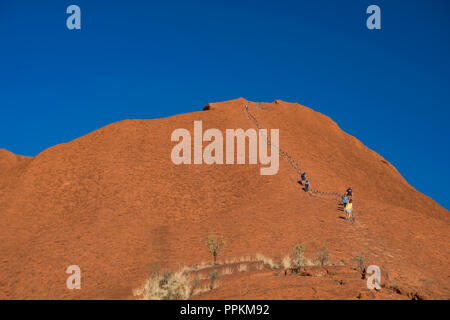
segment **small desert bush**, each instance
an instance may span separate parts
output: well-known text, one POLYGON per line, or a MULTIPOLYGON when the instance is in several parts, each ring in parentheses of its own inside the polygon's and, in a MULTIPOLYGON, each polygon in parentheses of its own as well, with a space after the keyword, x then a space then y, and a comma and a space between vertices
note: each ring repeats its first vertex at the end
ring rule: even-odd
POLYGON ((324 266, 328 260, 329 254, 328 250, 326 246, 323 246, 317 253, 316 259, 317 263, 321 266, 324 266))
POLYGON ((294 247, 293 252, 292 266, 296 268, 303 266, 305 266, 308 262, 306 258, 304 256, 304 252, 306 251, 306 247, 304 245, 298 244, 294 247))
POLYGON ((205 244, 208 248, 210 252, 213 256, 213 261, 215 266, 217 263, 217 255, 221 252, 223 248, 226 244, 222 237, 215 239, 214 235, 209 235, 207 240, 206 240, 205 244))
POLYGON ((292 260, 290 256, 286 256, 282 259, 282 263, 281 263, 284 269, 287 270, 285 269, 290 269, 292 266, 292 260))
POLYGON ((361 273, 365 274, 366 267, 363 255, 360 253, 353 257, 353 259, 356 263, 356 266, 359 270, 360 268, 361 273))
POLYGON ((173 272, 166 270, 162 275, 157 268, 141 288, 134 290, 134 295, 139 297, 144 300, 179 300, 188 299, 191 295, 194 289, 195 282, 192 283, 183 271, 173 272))

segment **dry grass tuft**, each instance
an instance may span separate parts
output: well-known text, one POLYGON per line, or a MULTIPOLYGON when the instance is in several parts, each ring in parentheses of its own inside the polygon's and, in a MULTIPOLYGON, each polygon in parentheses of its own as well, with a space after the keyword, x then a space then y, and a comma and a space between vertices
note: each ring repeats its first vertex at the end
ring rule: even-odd
POLYGON ((285 256, 282 260, 282 265, 285 270, 291 268, 292 266, 292 260, 290 256, 285 256))
POLYGON ((259 261, 263 262, 265 266, 266 265, 268 266, 272 269, 279 269, 279 265, 275 263, 274 262, 272 259, 267 257, 263 255, 258 253, 256 256, 256 260, 259 261))
POLYGON ((230 267, 225 267, 227 268, 223 268, 220 273, 220 275, 224 276, 225 275, 229 275, 233 274, 233 269, 230 267))
POLYGON ((143 300, 181 300, 188 299, 192 294, 197 283, 189 280, 185 273, 181 272, 182 271, 174 272, 166 271, 162 276, 159 272, 155 272, 145 283, 142 287, 133 290, 133 294, 143 300))
POLYGON ((292 262, 293 267, 298 268, 302 266, 304 266, 308 264, 308 260, 304 257, 304 253, 306 250, 306 246, 300 244, 296 244, 294 248, 292 253, 293 257, 292 262))
POLYGON ((204 262, 204 261, 200 263, 195 265, 191 268, 190 267, 191 272, 194 271, 199 271, 204 269, 209 268, 213 266, 213 263, 209 262, 204 262))
MULTIPOLYGON (((146 281, 142 287, 133 290, 133 295, 144 300, 154 300, 187 299, 194 295, 200 294, 217 287, 219 282, 217 280, 218 276, 232 275, 235 271, 242 272, 249 271, 250 265, 254 263, 257 270, 262 270, 267 266, 273 269, 280 269, 280 264, 274 262, 272 259, 259 253, 255 256, 248 255, 239 257, 229 258, 226 259, 222 268, 213 270, 206 274, 206 270, 214 266, 214 262, 201 262, 190 267, 179 264, 177 272, 166 271, 162 275, 157 267, 151 277, 146 281), (206 288, 202 282, 209 279, 210 284, 206 288)), ((293 266, 293 262, 290 256, 286 256, 283 260, 281 264, 285 269, 289 268, 293 266)))
POLYGON ((247 264, 239 264, 238 269, 239 272, 243 272, 247 271, 248 267, 247 268, 247 264))
POLYGON ((255 261, 255 258, 251 256, 246 255, 248 256, 243 256, 239 258, 239 262, 243 263, 246 262, 251 262, 255 261))

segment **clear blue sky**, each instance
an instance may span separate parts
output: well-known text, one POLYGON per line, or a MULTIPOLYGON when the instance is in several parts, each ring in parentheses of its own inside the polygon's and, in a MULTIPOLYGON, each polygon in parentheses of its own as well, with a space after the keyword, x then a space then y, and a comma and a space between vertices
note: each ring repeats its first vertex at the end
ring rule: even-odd
POLYGON ((206 103, 243 97, 253 101, 271 101, 278 99, 301 103, 329 116, 343 129, 389 160, 413 186, 450 209, 449 184, 450 177, 449 160, 450 54, 450 0, 404 1, 399 0, 271 1, 95 1, 91 0, 53 1, 0 1, 0 147, 19 154, 33 156, 53 145, 69 141, 113 122, 129 118, 154 118, 200 110, 206 103), (82 30, 70 32, 66 27, 66 7, 71 4, 80 5, 82 15, 82 30), (366 9, 371 3, 381 7, 382 30, 371 31, 366 28, 366 9))

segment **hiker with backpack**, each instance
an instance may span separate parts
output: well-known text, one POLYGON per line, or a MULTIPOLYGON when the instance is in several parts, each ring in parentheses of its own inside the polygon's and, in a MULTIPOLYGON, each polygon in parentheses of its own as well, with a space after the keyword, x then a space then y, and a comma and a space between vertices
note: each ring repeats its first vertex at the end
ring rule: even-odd
POLYGON ((306 180, 305 183, 305 187, 304 188, 305 192, 308 192, 309 190, 309 180, 306 180))

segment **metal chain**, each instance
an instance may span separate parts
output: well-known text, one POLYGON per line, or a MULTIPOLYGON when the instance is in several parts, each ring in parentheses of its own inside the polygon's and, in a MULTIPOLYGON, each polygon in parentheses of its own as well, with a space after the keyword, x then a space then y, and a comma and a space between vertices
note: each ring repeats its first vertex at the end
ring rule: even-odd
MULTIPOLYGON (((272 144, 269 138, 265 135, 265 139, 268 145, 272 145, 277 148, 281 157, 285 158, 288 162, 299 175, 301 175, 302 171, 299 164, 285 151, 275 144, 272 144)), ((311 188, 310 189, 310 195, 331 200, 336 200, 338 201, 342 199, 343 195, 335 192, 325 192, 311 188)), ((254 123, 256 127, 261 131, 262 127, 254 115, 250 112, 249 108, 248 103, 244 106, 246 111, 249 119, 254 123)), ((256 106, 262 110, 264 109, 258 105, 256 106)))
MULTIPOLYGON (((266 141, 268 145, 272 145, 276 147, 278 150, 280 155, 287 160, 292 167, 301 175, 302 174, 301 169, 298 163, 285 151, 275 144, 272 143, 270 139, 266 136, 263 137, 266 141)), ((245 107, 249 118, 253 121, 258 129, 261 130, 262 128, 258 121, 257 120, 249 110, 248 105, 247 103, 245 107)))

